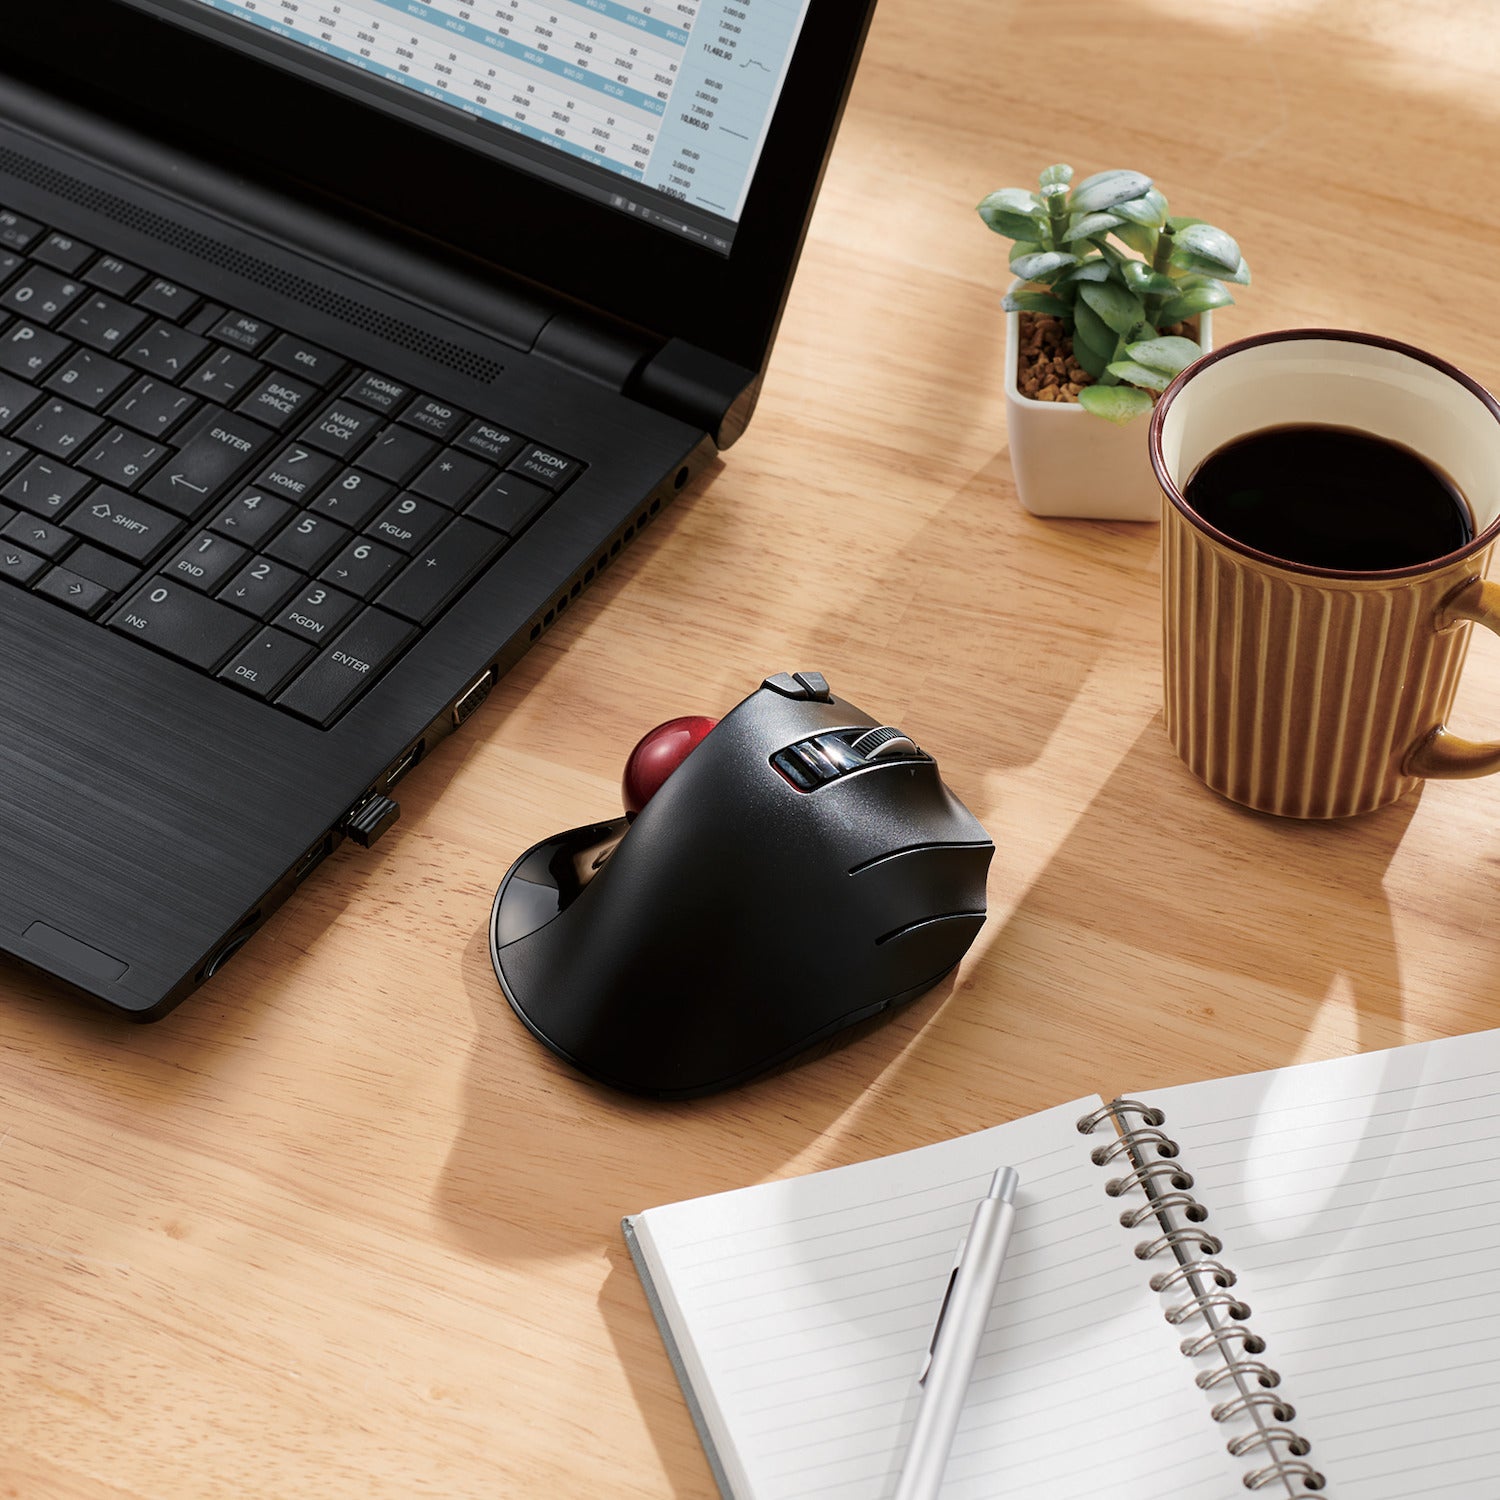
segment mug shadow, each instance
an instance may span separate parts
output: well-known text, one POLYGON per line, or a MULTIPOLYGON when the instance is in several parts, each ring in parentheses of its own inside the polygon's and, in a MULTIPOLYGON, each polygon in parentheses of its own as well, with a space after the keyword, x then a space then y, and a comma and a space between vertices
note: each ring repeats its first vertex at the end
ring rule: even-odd
POLYGON ((1085 1061, 1086 1085, 1109 1097, 1117 1093, 1278 1066, 1298 1059, 1309 1037, 1331 1029, 1339 1051, 1367 1051, 1403 1041, 1403 982, 1385 876, 1419 805, 1421 792, 1360 818, 1329 823, 1302 822, 1248 811, 1209 792, 1177 761, 1158 714, 1147 724, 981 955, 981 973, 971 993, 1005 994, 1005 1029, 1014 1044, 1012 1066, 1055 1078, 1060 1048, 1085 1061), (1259 1007, 1268 1013, 1265 1027, 1244 1026, 1259 1007), (1122 846, 1132 850, 1128 865, 1116 856, 1122 846), (1269 1015, 1293 1019, 1277 1029, 1269 1015), (1236 1051, 1235 1035, 1254 1038, 1236 1051))

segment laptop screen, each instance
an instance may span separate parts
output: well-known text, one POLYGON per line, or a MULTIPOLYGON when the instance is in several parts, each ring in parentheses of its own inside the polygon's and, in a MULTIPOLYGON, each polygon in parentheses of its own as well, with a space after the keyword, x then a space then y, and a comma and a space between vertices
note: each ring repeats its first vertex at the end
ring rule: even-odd
POLYGON ((136 7, 243 44, 253 41, 272 48, 273 60, 598 202, 727 256, 810 0, 337 0, 130 0, 136 7))

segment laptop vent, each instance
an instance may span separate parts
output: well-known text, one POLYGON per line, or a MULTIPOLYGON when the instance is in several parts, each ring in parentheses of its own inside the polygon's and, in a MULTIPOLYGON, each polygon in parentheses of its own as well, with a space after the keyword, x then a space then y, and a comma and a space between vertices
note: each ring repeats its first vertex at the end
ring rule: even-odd
POLYGON ((233 248, 63 172, 57 171, 7 148, 0 148, 0 170, 188 253, 209 264, 245 278, 368 333, 486 384, 501 374, 502 366, 457 344, 428 333, 415 325, 392 317, 266 261, 233 248))

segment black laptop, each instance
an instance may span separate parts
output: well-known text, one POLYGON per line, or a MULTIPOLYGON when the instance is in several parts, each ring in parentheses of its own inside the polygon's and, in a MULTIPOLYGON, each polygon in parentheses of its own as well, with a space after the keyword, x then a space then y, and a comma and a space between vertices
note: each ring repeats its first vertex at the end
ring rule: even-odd
POLYGON ((0 951, 138 1019, 159 1017, 212 975, 345 837, 369 844, 399 816, 397 784, 747 422, 874 0, 50 0, 7 10, 0 47, 0 951))

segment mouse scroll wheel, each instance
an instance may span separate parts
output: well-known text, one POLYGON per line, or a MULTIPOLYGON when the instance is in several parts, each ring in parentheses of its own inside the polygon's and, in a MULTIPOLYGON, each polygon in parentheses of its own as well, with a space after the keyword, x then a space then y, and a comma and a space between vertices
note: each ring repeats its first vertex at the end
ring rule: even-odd
POLYGON ((893 726, 881 726, 867 731, 854 740, 850 747, 853 753, 867 760, 898 758, 920 755, 919 748, 904 732, 893 726))

